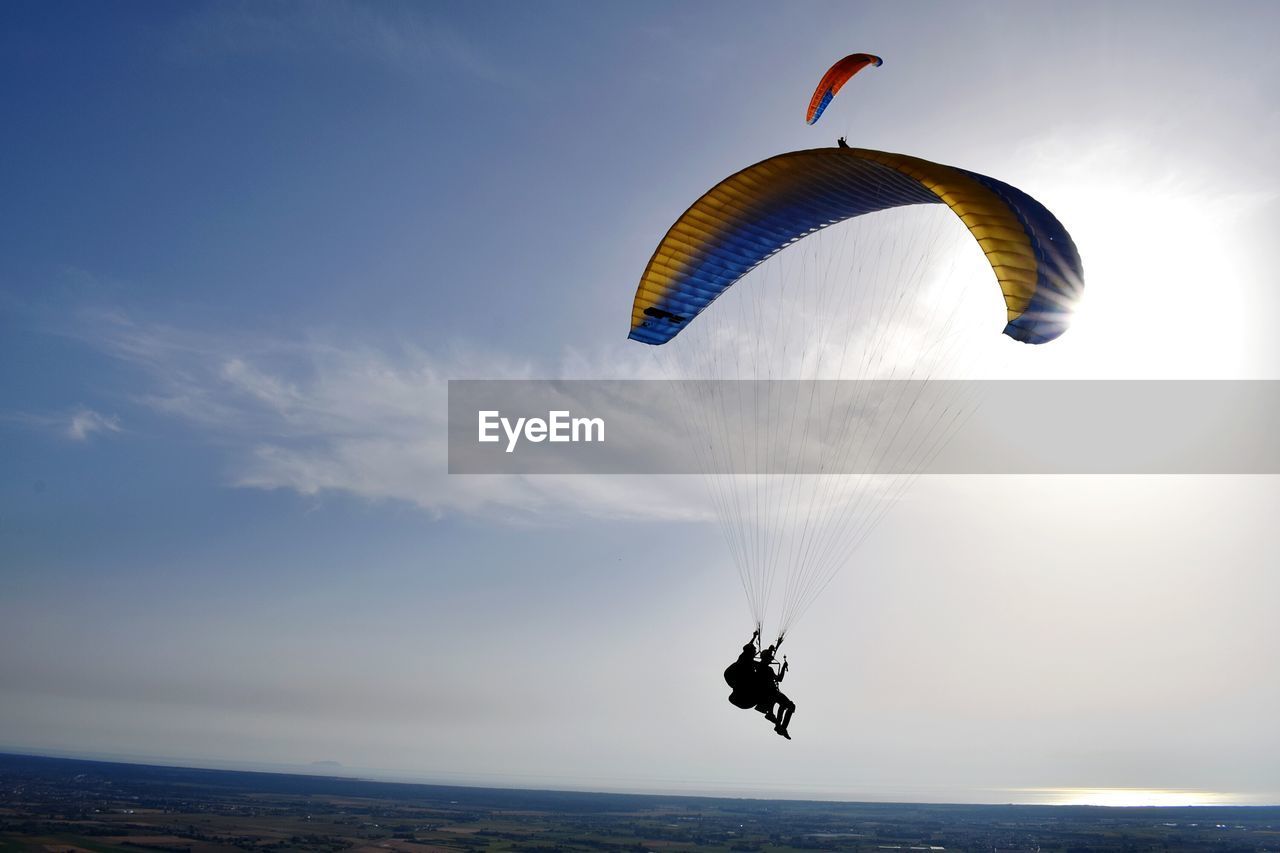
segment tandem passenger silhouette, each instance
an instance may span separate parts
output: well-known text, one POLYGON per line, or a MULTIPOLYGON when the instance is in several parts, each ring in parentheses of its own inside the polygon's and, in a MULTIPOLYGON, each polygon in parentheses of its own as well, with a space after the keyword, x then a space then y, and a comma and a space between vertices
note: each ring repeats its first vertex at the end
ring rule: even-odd
POLYGON ((740 709, 754 709, 763 714, 768 721, 775 724, 774 732, 790 740, 788 727, 796 706, 778 687, 789 667, 785 659, 778 669, 775 659, 776 652, 782 641, 781 636, 776 644, 762 650, 759 649, 760 630, 757 629, 736 660, 724 671, 724 678, 732 690, 728 700, 740 709))

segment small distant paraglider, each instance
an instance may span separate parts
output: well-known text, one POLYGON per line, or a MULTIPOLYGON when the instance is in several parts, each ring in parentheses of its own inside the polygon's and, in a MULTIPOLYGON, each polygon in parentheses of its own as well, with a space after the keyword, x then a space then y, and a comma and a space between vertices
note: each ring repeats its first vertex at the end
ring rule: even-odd
POLYGON ((808 107, 806 120, 809 125, 815 124, 845 83, 866 66, 880 67, 884 62, 880 57, 865 53, 854 53, 839 60, 824 74, 815 90, 808 107))

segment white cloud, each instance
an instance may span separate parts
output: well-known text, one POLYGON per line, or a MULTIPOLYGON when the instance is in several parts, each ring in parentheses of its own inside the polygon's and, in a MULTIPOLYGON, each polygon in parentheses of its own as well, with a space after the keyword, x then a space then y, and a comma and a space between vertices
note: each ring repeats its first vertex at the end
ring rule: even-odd
POLYGON ((456 30, 425 14, 426 7, 394 8, 390 6, 368 7, 340 0, 325 0, 321 2, 265 4, 253 3, 217 3, 192 15, 178 27, 168 48, 171 58, 188 61, 226 55, 296 57, 311 54, 337 56, 381 66, 410 76, 445 66, 485 81, 510 85, 519 84, 519 76, 503 69, 456 30))
POLYGON ((41 413, 19 412, 0 415, 0 421, 21 425, 37 430, 52 433, 79 442, 87 441, 93 434, 103 432, 117 433, 123 431, 117 415, 105 415, 84 406, 80 406, 69 413, 41 413))
MULTIPOLYGON (((180 420, 229 452, 232 483, 240 487, 291 490, 307 496, 341 492, 371 500, 405 500, 432 514, 483 514, 517 523, 556 523, 575 515, 609 518, 706 519, 701 480, 692 477, 514 476, 452 476, 447 473, 447 379, 452 378, 526 378, 537 373, 528 362, 472 351, 442 356, 411 347, 388 351, 316 341, 277 341, 223 337, 158 325, 142 325, 114 312, 93 318, 94 344, 145 372, 149 384, 135 401, 180 420)), ((612 357, 618 375, 644 375, 642 362, 612 357)), ((561 373, 583 371, 588 360, 581 353, 569 353, 561 373)))
POLYGON ((93 433, 102 431, 113 432, 120 432, 119 419, 115 416, 106 416, 87 408, 80 408, 71 415, 70 422, 65 431, 66 435, 74 440, 81 441, 87 440, 93 433))

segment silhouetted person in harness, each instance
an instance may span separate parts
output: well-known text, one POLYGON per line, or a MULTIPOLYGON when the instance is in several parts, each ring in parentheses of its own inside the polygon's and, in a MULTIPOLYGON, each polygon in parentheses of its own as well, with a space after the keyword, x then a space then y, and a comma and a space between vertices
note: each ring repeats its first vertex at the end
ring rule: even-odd
POLYGON ((760 631, 757 629, 734 663, 725 670, 724 676, 732 691, 728 700, 737 707, 744 709, 753 708, 763 714, 768 721, 775 723, 775 732, 789 740, 788 726, 796 706, 778 689, 778 685, 786 673, 788 667, 785 661, 779 670, 774 670, 776 645, 757 652, 760 631))
POLYGON ((841 148, 847 149, 851 147, 848 145, 844 136, 838 137, 837 146, 841 148))

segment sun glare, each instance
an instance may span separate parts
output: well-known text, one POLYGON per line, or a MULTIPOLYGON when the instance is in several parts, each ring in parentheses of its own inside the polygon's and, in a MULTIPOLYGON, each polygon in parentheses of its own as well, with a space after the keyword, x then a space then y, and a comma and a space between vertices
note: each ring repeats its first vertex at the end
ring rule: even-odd
POLYGON ((1259 346, 1257 320, 1240 309, 1250 302, 1251 283, 1258 278, 1257 263, 1236 226, 1259 201, 1251 197, 1207 192, 1208 180, 1158 180, 1149 175, 1125 173, 1135 154, 1130 150, 1111 158, 1094 156, 1075 169, 1058 163, 1039 180, 1025 180, 1068 227, 1081 253, 1086 287, 1070 331, 1060 339, 1016 362, 1038 377, 1078 378, 1245 378, 1259 346))
POLYGON ((1114 807, 1139 807, 1143 806, 1172 807, 1225 805, 1238 802, 1238 798, 1219 792, 1159 789, 1117 788, 1039 788, 1035 789, 1023 789, 1024 793, 1034 793, 1033 801, 1037 803, 1059 805, 1088 805, 1114 807))

